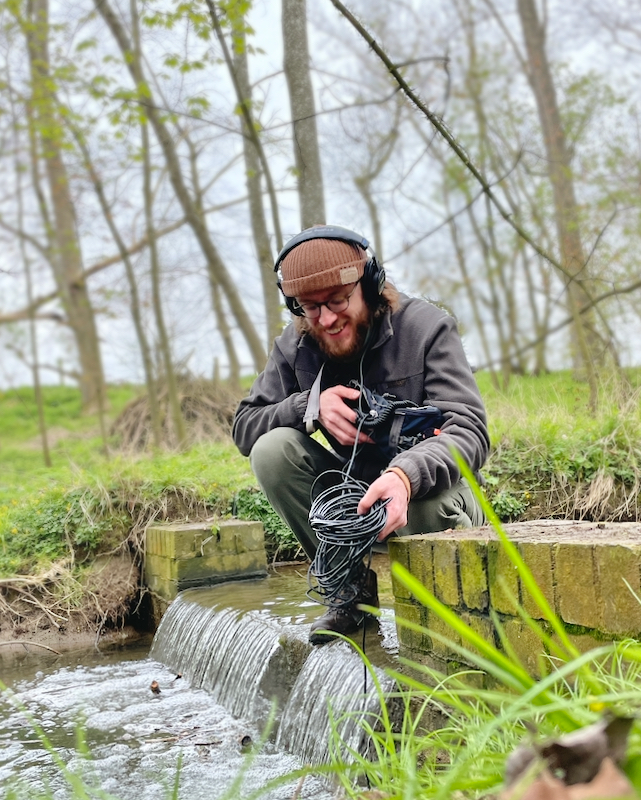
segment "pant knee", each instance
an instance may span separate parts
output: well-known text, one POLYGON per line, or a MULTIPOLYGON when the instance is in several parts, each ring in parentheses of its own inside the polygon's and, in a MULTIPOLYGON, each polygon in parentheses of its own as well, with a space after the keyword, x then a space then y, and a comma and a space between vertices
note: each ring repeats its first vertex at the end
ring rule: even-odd
POLYGON ((296 448, 296 441, 304 435, 292 428, 274 428, 263 435, 255 442, 250 454, 250 462, 253 471, 261 485, 275 481, 282 483, 283 477, 283 471, 287 465, 291 464, 291 455, 292 447, 296 448))

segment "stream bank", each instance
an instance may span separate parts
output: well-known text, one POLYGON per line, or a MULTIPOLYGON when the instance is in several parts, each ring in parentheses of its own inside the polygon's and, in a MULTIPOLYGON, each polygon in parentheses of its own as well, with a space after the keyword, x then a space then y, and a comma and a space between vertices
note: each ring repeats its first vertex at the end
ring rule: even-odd
POLYGON ((125 553, 98 556, 86 569, 79 571, 66 561, 57 562, 44 574, 3 579, 0 585, 0 659, 9 658, 12 654, 49 649, 57 653, 68 651, 119 646, 140 639, 149 628, 148 622, 142 614, 140 572, 131 554, 125 553))

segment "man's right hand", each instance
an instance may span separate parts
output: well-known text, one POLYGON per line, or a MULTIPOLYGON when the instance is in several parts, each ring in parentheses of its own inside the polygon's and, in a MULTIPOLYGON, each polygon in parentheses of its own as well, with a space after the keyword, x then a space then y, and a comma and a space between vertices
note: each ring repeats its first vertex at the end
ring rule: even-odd
MULTIPOLYGON (((356 439, 357 429, 355 423, 357 419, 357 412, 345 403, 345 400, 357 400, 360 394, 359 390, 340 385, 325 389, 320 395, 320 404, 319 421, 328 432, 342 445, 353 445, 356 439)), ((358 436, 358 443, 373 443, 371 439, 361 431, 358 436)))

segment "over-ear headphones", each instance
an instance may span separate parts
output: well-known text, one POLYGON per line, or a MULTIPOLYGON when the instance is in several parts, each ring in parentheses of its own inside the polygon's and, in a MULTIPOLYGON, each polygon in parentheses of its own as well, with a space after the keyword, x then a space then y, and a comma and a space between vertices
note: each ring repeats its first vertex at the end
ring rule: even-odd
POLYGON ((280 265, 289 252, 302 243, 312 239, 321 238, 337 240, 360 247, 366 252, 370 250, 370 256, 365 264, 361 284, 364 300, 371 307, 375 307, 385 287, 386 276, 383 266, 379 264, 373 251, 370 247, 368 240, 355 232, 339 226, 325 225, 306 229, 293 237, 288 241, 278 255, 274 268, 277 275, 277 286, 283 295, 287 308, 295 315, 302 316, 302 311, 294 299, 285 295, 282 289, 282 274, 280 265))

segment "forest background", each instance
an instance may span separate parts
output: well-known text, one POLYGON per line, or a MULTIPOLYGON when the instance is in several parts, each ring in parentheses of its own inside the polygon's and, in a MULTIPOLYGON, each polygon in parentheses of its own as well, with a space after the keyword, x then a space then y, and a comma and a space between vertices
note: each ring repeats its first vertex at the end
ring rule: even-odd
POLYGON ((274 282, 273 261, 284 240, 305 226, 329 220, 366 234, 398 287, 441 302, 458 318, 471 363, 504 384, 512 372, 537 373, 571 366, 593 380, 595 370, 638 363, 639 103, 637 56, 641 41, 641 6, 637 4, 536 4, 534 0, 437 3, 353 4, 390 61, 386 65, 333 2, 244 2, 85 2, 13 1, 0 3, 0 49, 5 79, 0 85, 0 158, 2 162, 0 294, 1 382, 5 387, 40 380, 78 382, 88 409, 100 406, 106 382, 172 383, 175 373, 231 378, 260 370, 284 319, 274 282))
MULTIPOLYGON (((60 500, 75 465, 92 466, 95 456, 59 443, 72 428, 86 437, 99 430, 100 447, 182 448, 218 436, 249 376, 263 368, 272 340, 286 321, 272 268, 276 254, 291 233, 326 220, 366 234, 398 287, 442 304, 455 315, 489 409, 495 447, 488 471, 489 490, 503 519, 524 513, 636 519, 639 505, 639 292, 641 285, 636 257, 641 227, 638 53, 641 46, 641 3, 537 3, 533 0, 456 0, 450 3, 354 2, 357 18, 338 0, 265 2, 196 0, 178 3, 102 0, 65 4, 44 0, 0 2, 0 156, 4 181, 0 201, 0 382, 3 392, 1 533, 27 531, 30 550, 41 534, 30 499, 22 523, 9 507, 27 487, 39 491, 32 451, 27 454, 20 417, 39 420, 39 463, 52 464, 51 447, 73 466, 54 491, 56 547, 65 549, 75 501, 60 500), (78 385, 79 407, 63 385, 46 407, 40 386, 50 383, 78 385), (124 415, 109 428, 125 397, 142 393, 124 415), (78 410, 98 424, 74 422, 78 410), (213 427, 202 421, 222 409, 213 427)), ((78 519, 103 531, 113 507, 136 507, 123 488, 78 495, 78 519)), ((208 511, 239 509, 228 495, 210 500, 208 511)), ((211 491, 201 479, 196 505, 211 491)), ((237 480, 230 453, 231 485, 237 480)))

